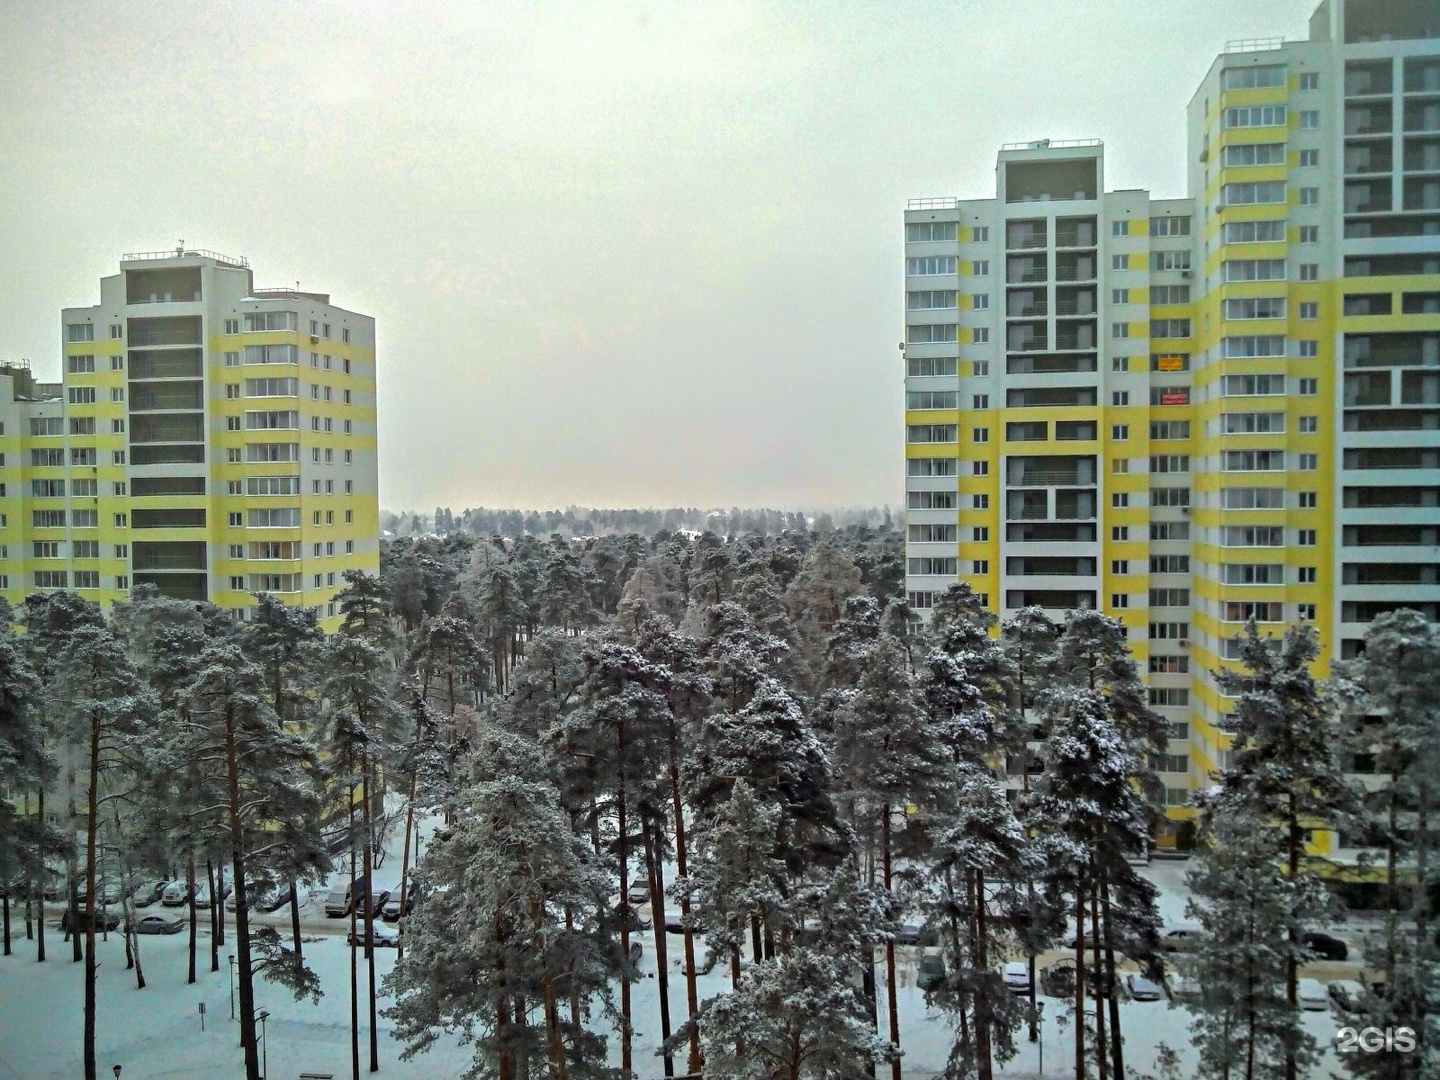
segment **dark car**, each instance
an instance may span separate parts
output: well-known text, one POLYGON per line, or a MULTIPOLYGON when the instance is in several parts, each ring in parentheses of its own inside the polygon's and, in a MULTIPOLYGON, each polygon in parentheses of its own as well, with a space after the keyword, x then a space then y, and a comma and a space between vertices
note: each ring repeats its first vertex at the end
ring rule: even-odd
POLYGON ((1302 941, 1305 948, 1323 958, 1332 961, 1344 961, 1348 959, 1348 946, 1343 940, 1327 934, 1318 932, 1310 932, 1303 935, 1302 941))
POLYGON ((939 954, 929 954, 921 958, 916 982, 916 986, 923 991, 929 990, 941 984, 945 977, 946 971, 943 959, 939 954))
POLYGON ((674 934, 683 934, 685 929, 681 914, 667 914, 665 920, 665 929, 667 933, 674 934))
POLYGON ((375 911, 375 918, 380 918, 383 907, 390 895, 390 890, 383 888, 377 888, 368 893, 362 892, 358 898, 355 908, 356 918, 362 920, 366 917, 367 902, 370 906, 370 910, 375 911))
MULTIPOLYGON (((118 913, 106 910, 97 910, 94 914, 94 924, 97 931, 117 930, 121 922, 118 913)), ((75 913, 74 924, 77 929, 82 930, 88 926, 90 918, 90 913, 82 909, 75 913)), ((68 908, 62 914, 61 925, 62 931, 71 929, 72 911, 68 908)))
MULTIPOLYGON (((1072 959, 1064 958, 1043 970, 1040 975, 1041 990, 1049 996, 1064 998, 1073 997, 1075 993, 1076 964, 1072 959)), ((1092 965, 1086 965, 1085 984, 1087 994, 1092 997, 1109 997, 1113 991, 1113 981, 1092 965)))

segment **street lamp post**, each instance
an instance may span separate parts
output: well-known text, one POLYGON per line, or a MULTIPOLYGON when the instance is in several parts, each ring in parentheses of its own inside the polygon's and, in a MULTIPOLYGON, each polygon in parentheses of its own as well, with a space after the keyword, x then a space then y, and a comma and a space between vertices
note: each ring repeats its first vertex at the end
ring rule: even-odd
POLYGON ((236 958, 234 954, 229 954, 228 957, 230 980, 230 1017, 232 1021, 236 1019, 235 1010, 235 968, 236 958))
POLYGON ((116 1080, 120 1079, 122 1068, 120 1064, 116 1064, 111 1067, 116 1080))
POLYGON ((1044 1043, 1043 1028, 1044 1001, 1037 1001, 1036 1005, 1038 1037, 1038 1051, 1039 1057, 1037 1077, 1042 1079, 1044 1074, 1043 1057, 1043 1047, 1044 1043))
POLYGON ((270 1014, 266 1010, 262 1010, 255 1017, 261 1022, 262 1054, 262 1071, 261 1080, 265 1080, 268 1075, 268 1046, 266 1038, 265 1022, 270 1014))

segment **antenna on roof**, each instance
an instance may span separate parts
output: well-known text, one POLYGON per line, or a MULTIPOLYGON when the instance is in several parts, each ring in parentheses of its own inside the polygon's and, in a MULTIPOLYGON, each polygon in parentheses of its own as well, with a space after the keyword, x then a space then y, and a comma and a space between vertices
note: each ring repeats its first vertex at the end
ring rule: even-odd
POLYGON ((183 257, 184 251, 184 242, 182 238, 178 242, 178 246, 176 252, 177 257, 183 257))

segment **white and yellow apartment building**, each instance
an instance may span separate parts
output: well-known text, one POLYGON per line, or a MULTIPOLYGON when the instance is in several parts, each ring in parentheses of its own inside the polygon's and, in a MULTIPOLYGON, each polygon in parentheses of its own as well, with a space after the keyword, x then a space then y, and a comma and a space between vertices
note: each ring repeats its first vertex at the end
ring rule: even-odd
MULTIPOLYGON (((1209 67, 1186 111, 1188 197, 1162 200, 1143 190, 1106 191, 1100 142, 1039 140, 1000 149, 994 198, 912 200, 905 210, 907 591, 921 613, 951 581, 967 580, 1001 618, 1033 603, 1059 619, 1075 609, 1097 608, 1125 623, 1156 709, 1169 719, 1173 741, 1161 766, 1171 843, 1195 792, 1226 762, 1235 701, 1220 691, 1215 673, 1237 668, 1234 639, 1251 617, 1269 634, 1302 620, 1318 626, 1324 645, 1318 672, 1356 653, 1370 620, 1401 605, 1440 620, 1440 5, 1422 0, 1328 0, 1314 12, 1307 41, 1235 41, 1209 67)), ((1319 833, 1312 850, 1344 857, 1344 838, 1319 833)))
POLYGON ((329 295, 286 288, 256 288, 246 259, 184 248, 124 255, 117 274, 100 279, 100 303, 61 311, 62 382, 39 382, 26 364, 0 364, 0 594, 17 607, 30 592, 67 588, 103 604, 126 598, 134 586, 153 585, 169 596, 205 601, 243 613, 262 592, 317 611, 326 630, 338 627, 335 600, 344 570, 379 571, 375 321, 331 304, 329 295))

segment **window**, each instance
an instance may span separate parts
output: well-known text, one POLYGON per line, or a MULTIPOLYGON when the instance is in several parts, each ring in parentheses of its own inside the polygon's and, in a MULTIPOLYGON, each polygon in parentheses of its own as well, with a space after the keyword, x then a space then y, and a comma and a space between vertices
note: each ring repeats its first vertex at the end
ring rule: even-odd
MULTIPOLYGON (((990 332, 988 328, 982 327, 972 328, 972 341, 977 344, 986 343, 990 342, 990 332)), ((974 374, 988 374, 988 361, 978 361, 973 363, 976 369, 974 374), (978 370, 983 364, 984 372, 978 370)))
POLYGON ((1224 243, 1245 243, 1278 242, 1285 240, 1284 221, 1277 219, 1231 222, 1225 224, 1222 235, 1224 243))
POLYGON ((1300 471, 1316 471, 1318 468, 1318 455, 1313 453, 1303 453, 1298 456, 1298 467, 1300 471))
POLYGON ((312 479, 312 494, 317 495, 321 493, 321 479, 312 479))
POLYGON ((252 509, 247 512, 247 528, 286 528, 299 526, 299 508, 270 508, 268 509, 252 509))
POLYGON ((1129 459, 1121 458, 1114 458, 1111 463, 1112 473, 1117 474, 1129 474, 1129 459))
POLYGON ((1223 113, 1223 127, 1228 128, 1271 126, 1283 126, 1286 122, 1286 110, 1284 105, 1267 105, 1265 106, 1237 107, 1225 109, 1223 113))
POLYGON ((1304 91, 1318 89, 1319 85, 1319 74, 1315 72, 1300 73, 1298 89, 1304 91))
POLYGON ((1299 158, 1299 167, 1318 167, 1319 163, 1319 149, 1305 149, 1300 151, 1299 158))
POLYGON ((972 441, 978 443, 988 443, 989 431, 988 427, 978 427, 972 429, 972 441))
POLYGON ((1299 419, 1299 429, 1300 433, 1318 433, 1318 416, 1301 416, 1299 419))
POLYGON ((31 480, 31 496, 38 498, 62 498, 65 494, 65 481, 61 479, 50 480, 46 479, 31 480))
POLYGON ((987 310, 989 307, 989 295, 986 293, 976 293, 971 295, 971 307, 975 310, 987 310))
POLYGON ((1112 441, 1124 441, 1128 440, 1129 430, 1128 425, 1112 425, 1111 434, 1112 441))
POLYGON ((1125 254, 1116 254, 1112 256, 1112 271, 1123 271, 1129 269, 1129 256, 1125 254))
POLYGON ((1149 557, 1149 570, 1151 574, 1170 573, 1190 573, 1190 557, 1186 555, 1158 555, 1149 557))
POLYGON ((277 311, 279 312, 264 312, 248 313, 243 316, 245 332, 295 331, 298 327, 298 316, 296 312, 277 311))
POLYGON ((1191 229, 1191 220, 1188 215, 1174 216, 1151 217, 1149 223, 1149 232, 1152 237, 1173 236, 1189 236, 1191 229))
POLYGON ((33 510, 32 515, 32 527, 37 529, 56 528, 65 528, 65 510, 33 510))
POLYGON ((1314 603, 1301 603, 1297 605, 1297 618, 1302 621, 1315 621, 1317 616, 1317 605, 1314 603))
POLYGON ((344 520, 345 524, 353 524, 353 510, 346 509, 344 513, 344 520))
POLYGON ((1129 607, 1129 595, 1121 593, 1111 594, 1111 609, 1124 609, 1129 607))
POLYGON ((957 292, 953 290, 937 290, 935 291, 912 291, 907 294, 907 309, 912 310, 951 309, 957 307, 957 292))
POLYGON ((952 524, 916 524, 907 526, 907 540, 911 542, 932 542, 953 543, 957 542, 957 526, 952 524))
POLYGON ((130 586, 128 575, 117 575, 115 579, 115 586, 117 590, 128 590, 130 586))
POLYGON ((1268 143, 1233 145, 1224 147, 1222 155, 1222 168, 1269 165, 1285 165, 1285 143, 1281 143, 1268 143))
MULTIPOLYGON (((907 443, 952 443, 957 441, 957 425, 908 425, 907 430, 907 443)), ((314 448, 315 460, 319 460, 319 448, 314 448)))
POLYGON ((1130 303, 1130 289, 1113 289, 1111 302, 1118 305, 1130 303))
POLYGON ((1151 305, 1183 304, 1190 302, 1190 285, 1158 285, 1151 287, 1149 297, 1151 305))
POLYGON ((976 226, 972 228, 972 242, 980 243, 981 242, 988 242, 989 238, 989 226, 976 226))
POLYGON ((1298 342, 1298 355, 1303 358, 1312 358, 1318 356, 1318 341, 1313 339, 1303 339, 1298 342))
POLYGON ((1284 489, 1279 487, 1235 487, 1221 489, 1221 508, 1233 510, 1266 509, 1281 509, 1284 505, 1284 489))
MULTIPOLYGON (((343 372, 348 375, 351 374, 351 362, 350 358, 343 358, 342 365, 343 372)), ((346 332, 348 336, 348 331, 346 331, 346 332)))
POLYGON ((939 343, 952 343, 957 341, 957 326, 951 322, 944 324, 922 324, 907 326, 907 341, 912 344, 939 343))
POLYGON ((1303 321, 1312 321, 1318 319, 1319 303, 1315 301, 1304 301, 1299 304, 1299 318, 1303 321))
POLYGON ((1149 527, 1149 538, 1153 541, 1173 541, 1188 540, 1190 535, 1189 522, 1152 522, 1149 527))
POLYGON ((1303 187, 1299 189, 1299 205, 1319 205, 1319 187, 1303 187))
POLYGON ((1112 541, 1129 541, 1129 526, 1114 526, 1111 530, 1111 537, 1112 541))
POLYGON ((1191 267, 1190 251, 1186 250, 1180 251, 1162 251, 1152 252, 1150 262, 1152 271, 1188 271, 1191 267))
MULTIPOLYGON (((298 392, 298 380, 292 377, 281 377, 279 378, 253 378, 245 380, 245 397, 297 396, 298 392)), ((227 396, 239 396, 229 394, 230 386, 227 384, 227 396)))
POLYGON ((85 570, 78 570, 74 572, 74 588, 79 589, 99 589, 99 575, 97 571, 85 570))
POLYGON ((1191 505, 1191 493, 1189 488, 1171 487, 1157 487, 1150 490, 1150 505, 1157 507, 1176 507, 1183 508, 1191 505))
POLYGON ((1125 372, 1129 370, 1129 357, 1112 357, 1112 372, 1125 372))
POLYGON ((319 354, 313 351, 308 355, 310 356, 309 363, 312 368, 319 368, 319 354))
POLYGON ((1190 438, 1190 426, 1189 421, 1157 421, 1150 424, 1150 439, 1155 440, 1177 440, 1190 438))
POLYGON ((1317 568, 1312 566, 1308 567, 1301 566, 1297 570, 1297 579, 1298 583, 1307 584, 1314 584, 1317 580, 1317 568))
POLYGON ((71 493, 73 497, 98 497, 97 481, 93 479, 73 479, 71 483, 71 493))
POLYGON ((1301 225, 1298 230, 1298 243, 1309 244, 1318 243, 1319 239, 1319 225, 1301 225))
POLYGON ((1229 68, 1225 69, 1222 74, 1222 86, 1223 90, 1251 89, 1285 86, 1285 69, 1283 65, 1264 65, 1229 68))
POLYGON ((1117 508, 1125 508, 1129 506, 1129 493, 1123 492, 1116 492, 1111 495, 1112 503, 1112 507, 1117 508))
MULTIPOLYGON (((977 411, 989 409, 989 397, 985 394, 972 395, 972 409, 977 411)), ((347 463, 349 463, 349 453, 347 450, 347 463)))
POLYGON ((66 324, 66 341, 72 343, 89 342, 94 340, 94 325, 89 323, 66 324))
POLYGON ((953 557, 939 557, 935 558, 911 558, 907 560, 907 573, 911 575, 932 575, 955 576, 958 572, 958 560, 953 557))
POLYGON ((1225 299, 1223 307, 1224 318, 1228 320, 1267 319, 1285 319, 1285 297, 1257 297, 1251 298, 1225 299))
POLYGON ((110 357, 110 367, 112 371, 123 371, 125 368, 125 357, 118 355, 110 357))
POLYGON ((237 591, 243 591, 245 587, 245 578, 242 576, 231 576, 229 580, 230 589, 237 591))
MULTIPOLYGON (((355 550, 355 543, 352 539, 345 542, 345 550, 346 554, 353 554, 355 550)), ((349 513, 347 510, 347 523, 349 523, 349 519, 348 515, 349 513)))
POLYGON ((128 518, 126 514, 122 513, 117 513, 113 515, 114 526, 118 528, 125 528, 128 524, 128 518))
POLYGON ((1221 526, 1221 545, 1227 547, 1284 547, 1284 529, 1280 526, 1221 526))
POLYGON ((972 529, 972 541, 978 543, 989 542, 989 531, 988 527, 976 527, 972 529))
POLYGON ((990 264, 988 260, 977 260, 972 263, 971 272, 972 276, 988 276, 990 271, 990 264))
POLYGON ((233 319, 224 319, 224 335, 234 335, 239 333, 239 320, 233 319))
POLYGON ((1283 395, 1285 391, 1285 379, 1282 374, 1270 373, 1253 375, 1237 374, 1225 375, 1222 382, 1222 393, 1226 396, 1252 396, 1283 395))
POLYGON ((1190 590, 1186 588, 1153 588, 1149 590, 1149 605, 1153 607, 1188 607, 1190 603, 1190 590))
POLYGON ((1222 265, 1222 275, 1225 282, 1268 280, 1284 280, 1286 275, 1285 259, 1251 259, 1249 260, 1226 260, 1222 265))
POLYGON ((1299 115, 1299 127, 1302 129, 1315 129, 1319 127, 1319 110, 1302 110, 1299 115))
POLYGON ((1317 507, 1318 503, 1318 494, 1314 491, 1303 491, 1298 494, 1298 506, 1302 509, 1313 509, 1317 507))
POLYGON ((910 410, 952 410, 958 408, 958 394, 954 391, 912 391, 907 394, 906 408, 910 410))
POLYGON ((1129 391, 1113 391, 1111 396, 1112 398, 1112 406, 1119 407, 1128 406, 1129 402, 1129 391))
POLYGON ((95 372, 94 355, 78 355, 67 357, 66 368, 68 374, 80 374, 91 373, 95 372))
POLYGON ((230 512, 227 521, 229 527, 243 527, 243 515, 238 512, 230 512))
POLYGON ((292 410, 274 410, 272 411, 251 411, 245 413, 245 426, 247 430, 295 429, 299 427, 299 412, 292 410))
POLYGON ((1313 529, 1301 529, 1297 531, 1297 540, 1298 546, 1316 546, 1318 542, 1317 534, 1317 530, 1313 529))
POLYGON ((1222 453, 1221 458, 1222 470, 1234 472, 1265 471, 1285 471, 1285 456, 1283 450, 1227 450, 1222 453))
POLYGON ((110 398, 111 402, 122 402, 124 399, 125 391, 123 387, 112 387, 110 393, 110 398))
POLYGON ((1191 336, 1191 319, 1160 319, 1150 321, 1150 337, 1155 338, 1185 338, 1191 336))
POLYGON ((1188 472, 1190 468, 1189 455, 1179 454, 1155 455, 1149 459, 1149 472, 1154 473, 1171 473, 1188 472))
POLYGON ((1112 339, 1121 339, 1129 337, 1129 324, 1124 322, 1112 323, 1111 333, 1112 339))
POLYGON ((956 376, 957 361, 954 357, 944 358, 907 358, 907 377, 935 377, 956 376))
POLYGON ((58 588, 63 589, 68 587, 68 575, 66 571, 34 571, 34 578, 35 588, 58 588))
POLYGON ((980 460, 972 462, 972 475, 977 476, 987 476, 989 473, 989 462, 980 460))
POLYGON ((1129 575, 1129 560, 1112 560, 1111 567, 1111 571, 1112 575, 1129 575))
POLYGON ((1318 394, 1318 378, 1302 378, 1298 380, 1298 393, 1302 396, 1314 396, 1318 394))
POLYGON ((1314 281, 1318 280, 1318 264, 1310 263, 1302 263, 1299 268, 1299 280, 1304 281, 1314 281))
POLYGON ((69 387, 67 393, 68 404, 93 404, 96 400, 96 389, 92 387, 69 387))
POLYGON ((1148 625, 1148 636, 1150 640, 1179 640, 1183 641, 1189 639, 1189 622, 1153 622, 1148 625))
POLYGON ((923 276, 954 275, 957 271, 957 260, 955 256, 929 256, 923 257, 906 258, 906 276, 923 276))
POLYGON ((1249 182, 1224 185, 1221 190, 1221 206, 1228 206, 1284 203, 1286 195, 1286 184, 1282 181, 1268 181, 1264 182, 1249 182))
POLYGON ((325 323, 322 328, 322 336, 327 339, 331 339, 331 324, 325 323))
POLYGON ((56 541, 41 541, 32 543, 32 557, 38 559, 60 559, 60 544, 56 541))
POLYGON ((958 226, 956 222, 923 222, 919 223, 907 223, 906 228, 906 243, 929 242, 955 242, 958 238, 958 226))
POLYGON ((32 467, 62 467, 64 463, 64 451, 58 447, 53 449, 31 449, 30 460, 32 467))
POLYGON ((1226 564, 1221 564, 1221 581, 1226 584, 1274 585, 1283 584, 1283 565, 1270 563, 1254 564, 1226 564))
POLYGON ((1112 236, 1126 236, 1128 233, 1128 222, 1123 220, 1112 221, 1112 236))

